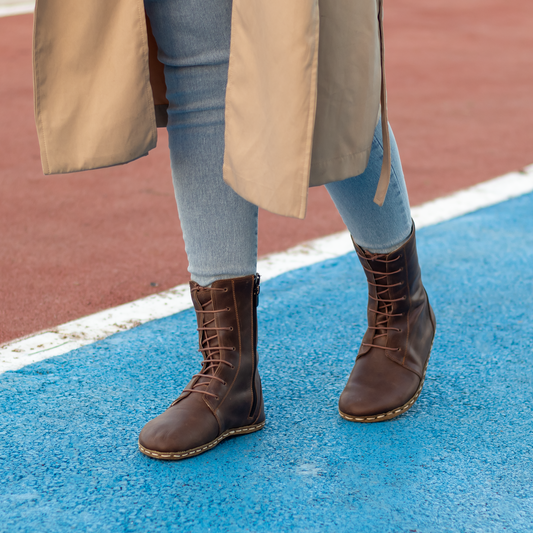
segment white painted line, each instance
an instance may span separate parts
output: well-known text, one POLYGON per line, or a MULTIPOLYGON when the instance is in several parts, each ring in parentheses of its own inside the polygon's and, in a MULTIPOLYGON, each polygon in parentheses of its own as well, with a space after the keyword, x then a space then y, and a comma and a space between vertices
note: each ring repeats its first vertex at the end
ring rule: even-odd
POLYGON ((29 1, 31 2, 24 1, 26 2, 13 2, 5 4, 3 3, 0 4, 0 17, 10 16, 24 14, 33 13, 35 8, 35 1, 29 1))
MULTIPOLYGON (((0 346, 0 373, 21 368, 26 365, 65 353, 152 320, 163 318, 192 307, 188 285, 184 284, 164 292, 144 298, 79 319, 22 339, 15 340, 0 346)), ((417 228, 434 225, 533 191, 533 164, 520 172, 514 172, 413 208, 412 212, 417 228)), ((265 256, 258 261, 258 271, 264 281, 293 270, 347 254, 353 250, 349 233, 345 231, 301 244, 286 251, 265 256)))
POLYGON ((146 322, 171 315, 191 307, 191 303, 188 285, 181 285, 167 291, 144 298, 72 321, 47 331, 5 344, 0 347, 0 373, 9 370, 15 370, 29 364, 62 354, 105 338, 115 333, 127 330, 146 322))
POLYGON ((496 204, 529 193, 533 191, 533 164, 518 172, 513 172, 457 192, 445 197, 434 200, 413 208, 412 214, 418 228, 436 224, 496 204))

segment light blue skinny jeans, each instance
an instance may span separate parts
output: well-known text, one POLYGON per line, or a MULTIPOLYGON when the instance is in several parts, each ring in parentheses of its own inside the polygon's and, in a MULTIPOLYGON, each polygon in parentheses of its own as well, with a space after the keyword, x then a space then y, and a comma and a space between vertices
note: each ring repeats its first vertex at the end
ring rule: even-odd
MULTIPOLYGON (((159 49, 159 59, 165 66, 169 117, 168 128, 172 176, 191 277, 196 282, 205 286, 216 280, 256 273, 258 208, 239 196, 223 182, 222 171, 224 148, 224 110, 229 54, 232 0, 145 0, 145 5, 159 49)), ((410 236, 411 218, 408 196, 397 146, 391 131, 392 169, 390 186, 383 207, 376 206, 373 199, 379 178, 383 154, 381 123, 375 129, 369 164, 362 175, 325 185, 345 223, 357 244, 370 251, 382 254, 396 249, 410 236)))

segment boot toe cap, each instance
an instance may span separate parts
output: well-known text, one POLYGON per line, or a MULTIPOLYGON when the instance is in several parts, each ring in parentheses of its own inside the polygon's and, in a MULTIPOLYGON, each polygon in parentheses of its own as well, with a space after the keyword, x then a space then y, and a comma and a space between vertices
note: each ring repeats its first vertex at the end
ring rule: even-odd
POLYGON ((375 391, 359 391, 355 392, 344 392, 339 399, 339 410, 344 414, 356 417, 360 417, 378 415, 388 413, 393 410, 404 405, 413 396, 403 393, 391 395, 390 390, 386 397, 381 396, 375 391))
POLYGON ((397 381, 378 381, 372 380, 370 375, 365 379, 356 380, 349 382, 340 397, 339 402, 339 409, 341 413, 355 417, 361 417, 385 414, 395 410, 405 405, 416 393, 420 383, 419 377, 411 372, 404 370, 402 373, 402 379, 397 381))
POLYGON ((208 409, 200 416, 191 416, 191 412, 177 404, 146 424, 141 431, 139 437, 139 444, 148 450, 160 452, 182 452, 197 448, 215 440, 219 434, 218 422, 212 413, 208 409))

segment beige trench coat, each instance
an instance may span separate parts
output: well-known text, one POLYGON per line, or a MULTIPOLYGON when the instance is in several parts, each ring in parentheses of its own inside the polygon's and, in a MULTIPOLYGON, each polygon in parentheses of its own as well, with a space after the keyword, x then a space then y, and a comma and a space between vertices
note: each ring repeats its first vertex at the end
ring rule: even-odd
MULTIPOLYGON (((367 166, 374 131, 381 107, 385 125, 386 111, 382 35, 382 0, 233 0, 231 49, 226 100, 224 179, 238 194, 260 207, 279 214, 301 218, 305 216, 308 187, 348 178, 362 173, 367 166)), ((44 174, 64 173, 122 164, 145 155, 157 144, 157 125, 164 125, 166 100, 162 65, 156 60, 157 49, 144 13, 143 0, 37 0, 34 33, 34 71, 35 113, 44 174)), ((388 147, 388 129, 384 128, 385 157, 375 202, 382 204, 387 190, 390 170, 390 153, 388 147)))

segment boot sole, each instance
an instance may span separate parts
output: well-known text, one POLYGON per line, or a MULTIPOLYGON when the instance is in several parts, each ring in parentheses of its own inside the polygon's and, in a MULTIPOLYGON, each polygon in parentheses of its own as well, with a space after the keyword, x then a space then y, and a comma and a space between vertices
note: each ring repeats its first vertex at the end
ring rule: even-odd
POLYGON ((139 451, 149 457, 164 460, 179 460, 188 458, 199 455, 213 448, 226 438, 252 433, 263 429, 265 422, 262 423, 244 427, 227 430, 215 439, 208 443, 199 447, 184 451, 178 452, 163 452, 147 449, 138 442, 139 451))
POLYGON ((425 378, 433 344, 433 341, 430 348, 430 354, 426 362, 421 382, 417 390, 411 399, 401 407, 392 410, 385 413, 375 415, 363 416, 351 416, 339 410, 340 416, 344 419, 352 422, 367 423, 380 422, 392 419, 404 413, 412 407, 420 395, 425 381, 425 378))

